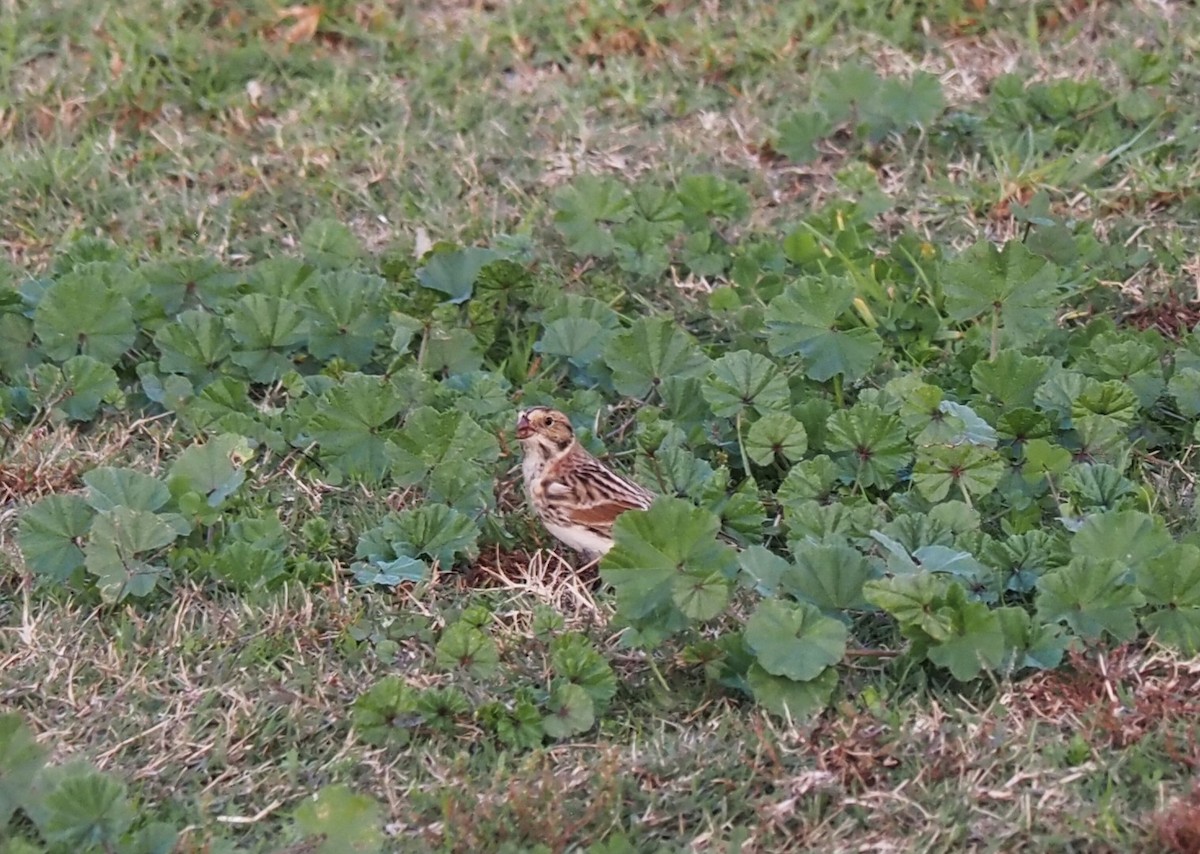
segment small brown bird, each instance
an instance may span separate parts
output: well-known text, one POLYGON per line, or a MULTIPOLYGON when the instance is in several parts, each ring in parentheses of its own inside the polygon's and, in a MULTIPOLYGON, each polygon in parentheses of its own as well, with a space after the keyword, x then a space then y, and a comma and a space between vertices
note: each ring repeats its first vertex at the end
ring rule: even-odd
POLYGON ((548 531, 561 542, 585 554, 598 555, 606 553, 613 546, 612 531, 614 520, 626 510, 647 510, 656 496, 637 484, 613 472, 590 454, 577 442, 569 418, 561 412, 545 407, 533 407, 519 413, 516 431, 524 452, 522 472, 529 501, 548 531))

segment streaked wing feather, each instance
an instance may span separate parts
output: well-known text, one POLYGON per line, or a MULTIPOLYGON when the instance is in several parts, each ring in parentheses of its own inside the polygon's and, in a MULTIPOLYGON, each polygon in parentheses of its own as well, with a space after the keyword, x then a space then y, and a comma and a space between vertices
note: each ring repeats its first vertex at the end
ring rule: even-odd
POLYGON ((647 510, 656 496, 637 484, 614 472, 576 444, 565 454, 546 453, 543 466, 531 468, 532 480, 527 483, 535 508, 553 535, 574 548, 602 552, 611 546, 612 527, 616 518, 627 510, 647 510))
POLYGON ((618 516, 625 511, 633 509, 644 509, 639 506, 620 501, 600 501, 590 505, 575 508, 571 514, 572 520, 577 523, 597 530, 611 531, 612 526, 618 516))

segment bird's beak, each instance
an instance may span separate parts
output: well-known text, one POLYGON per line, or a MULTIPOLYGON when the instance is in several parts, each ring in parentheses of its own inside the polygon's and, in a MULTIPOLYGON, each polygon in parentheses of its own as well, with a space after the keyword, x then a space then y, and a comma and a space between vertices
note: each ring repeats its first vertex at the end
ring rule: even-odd
POLYGON ((516 430, 516 435, 519 440, 527 438, 532 434, 533 430, 525 411, 519 413, 516 430))

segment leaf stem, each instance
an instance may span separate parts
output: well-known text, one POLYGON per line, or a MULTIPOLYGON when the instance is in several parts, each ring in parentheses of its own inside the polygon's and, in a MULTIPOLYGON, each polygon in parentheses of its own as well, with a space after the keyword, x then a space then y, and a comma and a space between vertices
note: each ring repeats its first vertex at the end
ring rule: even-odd
POLYGON ((744 445, 742 434, 742 412, 739 411, 735 420, 735 426, 741 460, 746 477, 751 476, 751 470, 747 454, 744 445))
POLYGON ((1000 330, 1000 307, 997 303, 993 305, 991 336, 989 358, 989 362, 994 362, 998 357, 1000 330))
POLYGON ((646 657, 648 663, 651 671, 664 692, 670 694, 670 688, 661 672, 657 666, 652 652, 648 650, 646 657))

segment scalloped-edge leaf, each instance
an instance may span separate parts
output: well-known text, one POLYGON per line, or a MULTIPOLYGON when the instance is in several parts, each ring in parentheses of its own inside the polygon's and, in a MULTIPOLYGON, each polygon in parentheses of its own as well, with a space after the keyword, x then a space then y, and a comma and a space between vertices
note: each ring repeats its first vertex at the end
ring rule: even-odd
POLYGON ((744 636, 757 661, 768 673, 801 682, 817 678, 826 668, 839 662, 845 654, 848 631, 843 623, 823 615, 816 607, 806 603, 792 604, 779 600, 769 599, 761 602, 746 624, 744 636))
POLYGON ((61 581, 67 580, 76 570, 84 565, 84 553, 81 547, 82 539, 90 529, 95 512, 80 495, 52 495, 40 500, 22 513, 17 533, 17 542, 26 563, 32 572, 61 581))
POLYGON ((797 681, 770 673, 757 663, 753 663, 747 672, 747 684, 756 701, 772 713, 790 720, 804 720, 826 709, 838 681, 837 669, 833 667, 827 668, 815 678, 807 681, 797 681))

